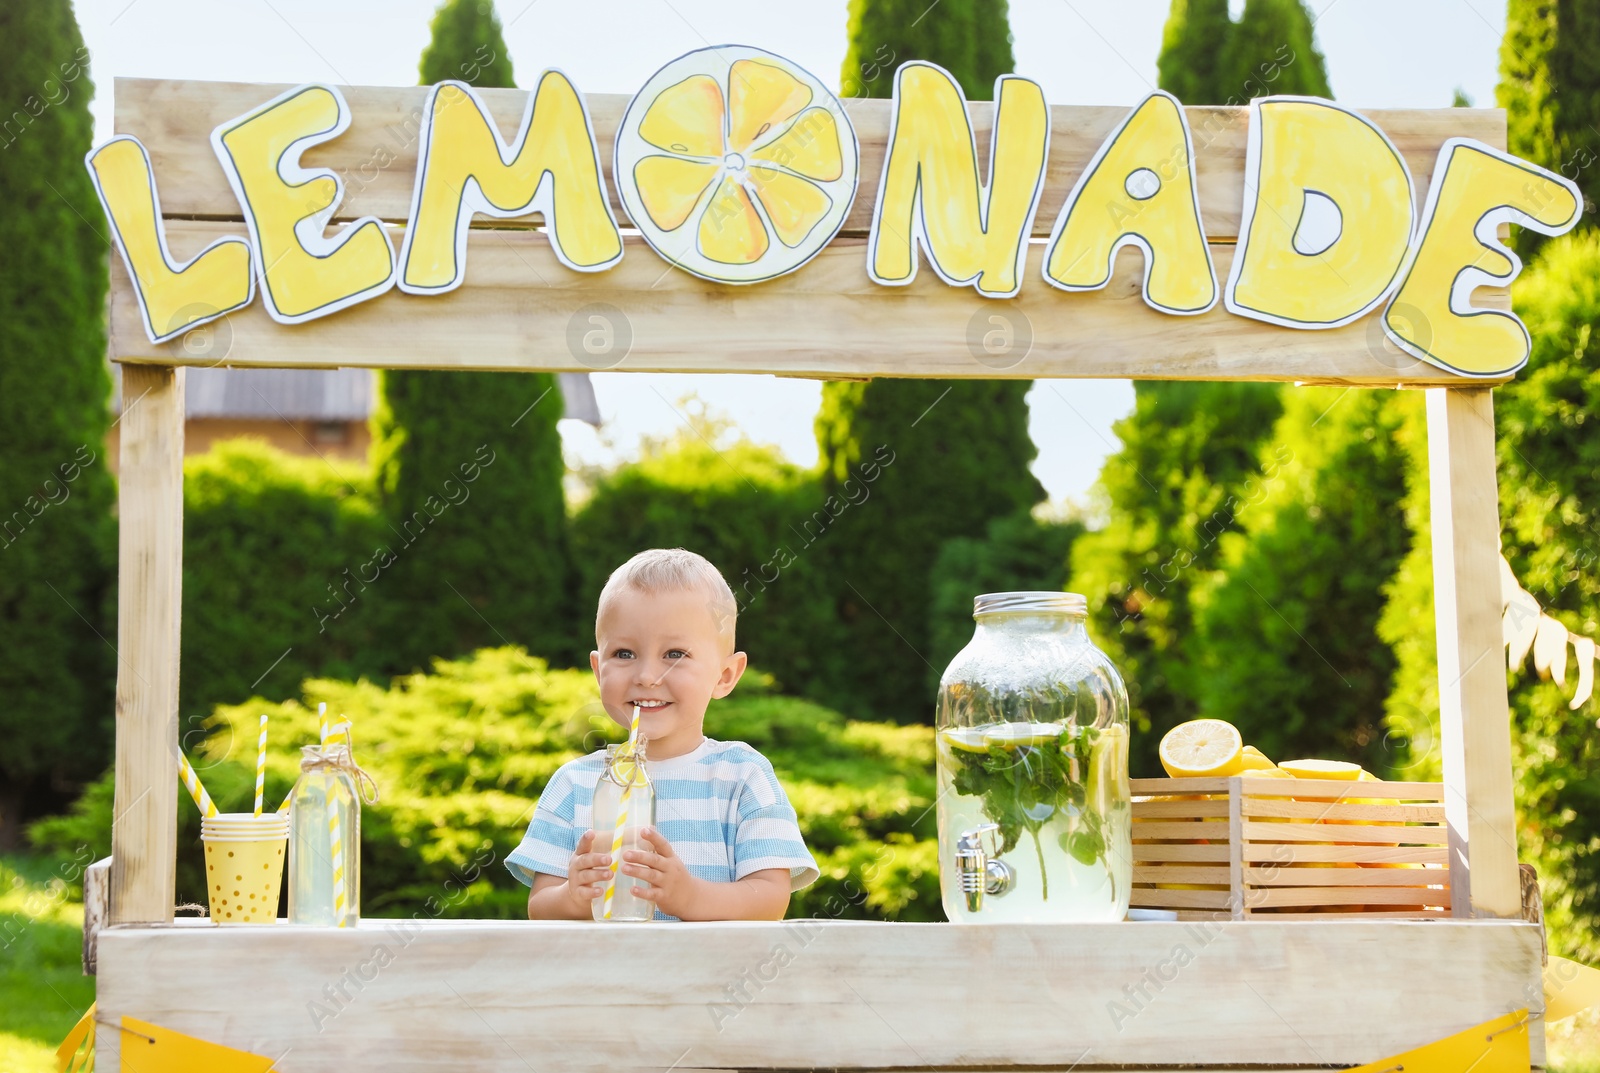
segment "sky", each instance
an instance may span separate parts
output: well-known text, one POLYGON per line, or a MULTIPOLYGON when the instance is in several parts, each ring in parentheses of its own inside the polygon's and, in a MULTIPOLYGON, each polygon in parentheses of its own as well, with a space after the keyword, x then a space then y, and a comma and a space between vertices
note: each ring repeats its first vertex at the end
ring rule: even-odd
MULTIPOLYGON (((98 141, 110 137, 114 77, 154 77, 295 83, 314 80, 357 85, 415 85, 434 0, 79 0, 76 9, 92 59, 98 141)), ((502 0, 497 5, 519 84, 529 86, 541 69, 559 66, 581 91, 631 93, 677 55, 712 45, 746 43, 778 52, 837 87, 846 45, 847 0, 502 0)), ((1354 107, 1443 107, 1459 87, 1478 105, 1492 106, 1505 13, 1503 0, 1309 0, 1335 98, 1354 107)), ((637 455, 642 439, 671 436, 684 422, 680 400, 695 395, 709 412, 731 418, 751 439, 774 444, 797 464, 811 466, 817 455, 812 426, 822 391, 817 382, 756 376, 607 373, 592 376, 604 423, 599 431, 569 420, 560 424, 571 465, 607 465, 637 455)), ((1156 60, 1169 0, 1010 0, 1017 72, 1040 83, 1051 104, 1135 105, 1156 86, 1156 60)), ((1030 393, 1030 432, 1040 451, 1033 469, 1057 504, 1084 503, 1105 456, 1118 448, 1112 424, 1131 409, 1133 394, 1127 381, 1039 381, 1030 393)))

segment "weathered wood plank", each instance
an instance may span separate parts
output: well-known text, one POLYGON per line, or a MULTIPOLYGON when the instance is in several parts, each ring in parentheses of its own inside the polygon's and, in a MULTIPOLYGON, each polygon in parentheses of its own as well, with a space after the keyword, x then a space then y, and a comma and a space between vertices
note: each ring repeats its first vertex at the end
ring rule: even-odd
MULTIPOLYGON (((143 333, 134 292, 118 260, 113 258, 111 354, 114 360, 198 365, 514 369, 777 373, 805 376, 929 376, 963 378, 1137 378, 1296 381, 1378 386, 1462 383, 1459 377, 1385 348, 1376 318, 1333 331, 1294 331, 1233 316, 1219 307, 1200 317, 1172 317, 1148 309, 1139 294, 1143 262, 1125 250, 1113 281, 1103 293, 1071 294, 1046 286, 1038 276, 1042 245, 1031 248, 1027 284, 1015 300, 993 301, 942 283, 927 270, 911 286, 888 288, 870 282, 865 270, 865 240, 839 238, 803 271, 757 286, 734 288, 699 280, 662 262, 638 238, 629 238, 623 263, 603 274, 577 273, 560 266, 541 232, 475 230, 469 240, 468 281, 449 295, 417 296, 394 292, 312 323, 287 327, 272 322, 260 302, 202 330, 204 345, 191 345, 189 336, 153 347, 143 333)), ((168 226, 174 257, 186 257, 239 225, 185 221, 168 226)), ((1227 273, 1234 247, 1213 247, 1220 276, 1227 273)))
MULTIPOLYGON (((115 82, 115 131, 138 136, 149 151, 166 215, 238 219, 238 207, 208 143, 212 129, 290 89, 289 85, 119 78, 115 82)), ((335 219, 373 215, 398 223, 408 214, 416 166, 424 87, 341 87, 352 112, 351 126, 341 137, 304 155, 305 166, 330 168, 343 177, 347 193, 335 219)), ((1230 241, 1237 236, 1243 202, 1247 109, 1242 107, 1187 108, 1193 134, 1201 211, 1209 238, 1230 241)), ((1451 136, 1475 137, 1502 149, 1505 144, 1505 113, 1496 109, 1376 109, 1363 112, 1392 138, 1413 172, 1420 208, 1440 146, 1451 136)), ((1047 237, 1068 194, 1090 158, 1137 101, 1124 106, 1053 106, 1047 185, 1035 218, 1034 235, 1047 237)), ((889 131, 891 101, 852 99, 844 102, 861 145, 859 193, 845 224, 846 233, 864 234, 869 227, 889 131)), ((618 223, 627 223, 612 177, 615 135, 630 97, 624 94, 587 94, 587 101, 618 223)), ((524 90, 487 89, 479 91, 505 138, 515 134, 527 103, 524 90)), ((993 121, 993 103, 979 101, 968 106, 985 172, 993 121)))
POLYGON ((1508 704, 1501 620, 1498 497, 1495 464, 1495 431, 1491 391, 1483 389, 1429 392, 1427 402, 1433 557, 1439 683, 1441 751, 1456 916, 1520 917, 1521 913, 1508 704))
POLYGON ((157 366, 124 369, 119 462, 119 577, 114 808, 112 832, 111 919, 115 923, 171 921, 174 907, 177 787, 176 759, 183 518, 184 370, 157 366))
POLYGON ((91 864, 85 871, 83 877, 83 904, 84 910, 82 960, 83 974, 92 976, 97 974, 97 941, 99 932, 110 922, 110 880, 112 857, 106 857, 91 864))
MULTIPOLYGON (((1262 921, 977 927, 835 921, 618 927, 488 922, 419 925, 408 935, 367 919, 358 929, 313 931, 286 926, 110 929, 101 936, 100 1017, 113 1022, 124 1013, 277 1059, 283 1073, 499 1071, 700 1068, 982 1069, 987 1066, 1349 1064, 1375 1060, 1487 1021, 1540 996, 1538 927, 1502 921, 1262 921), (1180 945, 1191 955, 1159 987, 1147 984, 1180 945), (1144 987, 1146 998, 1135 1009, 1123 986, 1144 987), (330 1005, 327 987, 349 996, 330 1005)), ((117 1032, 100 1029, 100 1061, 117 1067, 117 1032)))

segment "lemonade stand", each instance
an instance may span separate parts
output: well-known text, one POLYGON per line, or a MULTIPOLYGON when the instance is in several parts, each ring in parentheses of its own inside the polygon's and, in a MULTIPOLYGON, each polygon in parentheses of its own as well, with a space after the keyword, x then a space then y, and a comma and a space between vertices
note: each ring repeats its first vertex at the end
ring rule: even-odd
MULTIPOLYGON (((1130 108, 1053 106, 1027 77, 1002 77, 991 103, 966 102, 950 75, 927 63, 901 67, 893 101, 842 100, 781 55, 732 45, 667 62, 634 96, 584 94, 553 69, 531 91, 117 80, 115 137, 87 158, 118 243, 111 299, 111 357, 122 364, 119 666, 110 923, 97 933, 101 1063, 146 1043, 118 1026, 130 1017, 270 1058, 283 1073, 561 1069, 1133 1069, 1345 1066, 1375 1061, 1499 1018, 1530 1036, 1532 1065, 1542 1066, 1541 926, 1525 921, 1518 869, 1502 644, 1492 389, 1527 361, 1528 336, 1509 311, 1508 284, 1521 265, 1497 243, 1508 220, 1555 234, 1582 209, 1571 183, 1504 154, 1505 115, 1492 109, 1350 111, 1320 99, 1266 98, 1245 107, 1185 108, 1161 92, 1130 108), (1224 875, 1222 897, 1175 920, 943 925, 817 921, 639 926, 367 918, 351 929, 173 920, 185 368, 214 366, 772 373, 798 377, 1131 378, 1268 381, 1427 391, 1444 781, 1434 795, 1436 857, 1449 872, 1449 910, 1421 920, 1358 913, 1276 918, 1246 913, 1227 877, 1247 878, 1253 862, 1208 839, 1187 855, 1224 875)), ((1247 825, 1249 786, 1190 788, 1220 820, 1247 825)), ((1107 749, 1082 737, 1086 762, 1107 749)))

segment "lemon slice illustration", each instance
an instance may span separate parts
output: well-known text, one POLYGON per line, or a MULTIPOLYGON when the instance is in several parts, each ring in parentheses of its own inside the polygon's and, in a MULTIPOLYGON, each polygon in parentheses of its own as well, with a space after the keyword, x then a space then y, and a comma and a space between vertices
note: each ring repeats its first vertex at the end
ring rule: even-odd
POLYGON ((840 229, 856 193, 860 152, 854 131, 839 100, 810 73, 782 57, 748 46, 723 46, 690 52, 657 71, 630 103, 617 134, 614 174, 630 220, 659 255, 696 276, 723 283, 758 283, 797 269, 822 250, 840 229))

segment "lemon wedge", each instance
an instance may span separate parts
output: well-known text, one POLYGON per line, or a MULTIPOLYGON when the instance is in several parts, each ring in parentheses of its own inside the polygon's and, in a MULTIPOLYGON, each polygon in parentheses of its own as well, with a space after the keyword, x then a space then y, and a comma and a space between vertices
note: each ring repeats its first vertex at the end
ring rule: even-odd
POLYGON ((1013 749, 1022 746, 1033 746, 1045 744, 1056 740, 1065 728, 1063 723, 1009 722, 981 728, 983 744, 989 748, 1013 749))
POLYGON ((1241 770, 1245 772, 1272 769, 1276 767, 1273 761, 1268 758, 1255 747, 1251 745, 1245 745, 1242 750, 1241 757, 1241 770))
POLYGON ((1297 777, 1329 779, 1344 781, 1357 781, 1362 771, 1359 765, 1343 761, 1315 759, 1303 759, 1283 762, 1277 766, 1297 777))
POLYGON ((1159 758, 1168 775, 1175 778, 1229 776, 1241 771, 1243 744, 1239 731, 1229 723, 1215 719, 1196 719, 1181 724, 1166 732, 1159 745, 1159 758))

